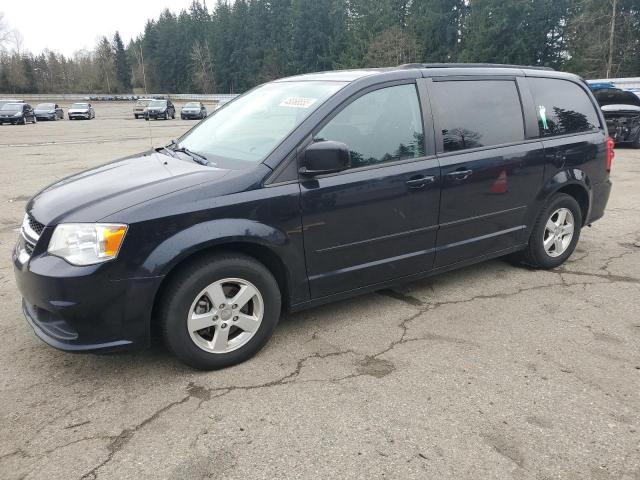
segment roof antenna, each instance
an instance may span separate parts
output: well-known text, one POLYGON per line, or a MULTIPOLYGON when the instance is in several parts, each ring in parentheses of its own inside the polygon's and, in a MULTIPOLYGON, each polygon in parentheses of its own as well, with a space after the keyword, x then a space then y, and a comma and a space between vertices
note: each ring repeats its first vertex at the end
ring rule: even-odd
MULTIPOLYGON (((145 98, 148 98, 147 86, 145 69, 143 51, 142 46, 142 42, 140 42, 139 47, 143 79, 145 98)), ((150 148, 153 151, 153 140, 151 123, 150 118, 146 118, 148 125, 150 148)))

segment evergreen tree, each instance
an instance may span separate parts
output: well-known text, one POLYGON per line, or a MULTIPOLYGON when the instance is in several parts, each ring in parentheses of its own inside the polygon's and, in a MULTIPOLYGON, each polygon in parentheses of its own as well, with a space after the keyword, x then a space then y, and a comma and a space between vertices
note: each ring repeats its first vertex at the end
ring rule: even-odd
POLYGON ((122 40, 118 31, 114 33, 113 46, 115 53, 114 57, 116 78, 118 82, 121 91, 127 92, 131 91, 132 86, 131 81, 131 69, 126 51, 125 50, 122 40))

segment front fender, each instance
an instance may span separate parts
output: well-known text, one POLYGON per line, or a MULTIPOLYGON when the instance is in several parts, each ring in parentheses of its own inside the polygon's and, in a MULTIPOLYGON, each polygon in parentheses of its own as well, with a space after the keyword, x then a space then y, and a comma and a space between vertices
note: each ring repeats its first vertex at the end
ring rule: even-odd
POLYGON ((287 256, 296 256, 289 253, 287 248, 290 244, 287 234, 271 226, 255 221, 243 219, 217 219, 196 224, 178 232, 158 244, 148 256, 141 267, 145 274, 151 276, 164 276, 183 260, 196 252, 219 245, 242 242, 260 245, 268 248, 280 257, 286 266, 287 256))

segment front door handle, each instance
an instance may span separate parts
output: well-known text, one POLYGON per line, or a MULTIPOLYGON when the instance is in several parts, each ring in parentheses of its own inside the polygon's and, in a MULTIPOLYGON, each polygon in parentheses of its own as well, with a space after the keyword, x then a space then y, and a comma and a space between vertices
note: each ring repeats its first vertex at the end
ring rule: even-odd
POLYGON ((427 176, 421 175, 416 177, 413 177, 406 182, 408 187, 414 189, 418 189, 426 187, 427 185, 435 183, 435 176, 427 176))
POLYGON ((472 175, 473 171, 469 169, 470 170, 457 170, 447 174, 446 177, 451 179, 458 180, 466 180, 472 175))

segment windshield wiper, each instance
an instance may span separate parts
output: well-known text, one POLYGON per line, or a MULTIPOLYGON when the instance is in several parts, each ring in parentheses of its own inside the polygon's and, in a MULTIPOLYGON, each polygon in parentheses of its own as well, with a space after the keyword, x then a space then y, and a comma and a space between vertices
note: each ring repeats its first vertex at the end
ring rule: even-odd
POLYGON ((215 166, 215 164, 211 162, 203 155, 199 153, 194 152, 183 146, 180 146, 176 143, 173 142, 169 145, 174 145, 177 147, 172 149, 173 152, 183 153, 191 157, 193 161, 199 164, 206 166, 215 166))

